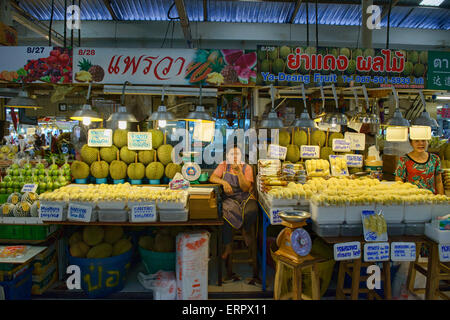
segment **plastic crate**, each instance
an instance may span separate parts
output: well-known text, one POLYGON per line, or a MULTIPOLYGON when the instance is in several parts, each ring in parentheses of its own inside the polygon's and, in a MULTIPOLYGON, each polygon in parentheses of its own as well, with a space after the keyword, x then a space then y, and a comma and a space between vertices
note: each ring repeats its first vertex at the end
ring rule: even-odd
POLYGON ((343 236, 347 237, 356 236, 361 236, 363 233, 363 228, 362 224, 342 224, 340 230, 340 235, 343 236))
POLYGON ((0 282, 0 290, 4 289, 3 290, 4 294, 6 300, 27 300, 31 299, 32 277, 32 268, 28 268, 27 270, 13 280, 9 281, 0 282))
POLYGON ((408 225, 408 222, 405 226, 405 235, 416 236, 424 235, 425 233, 425 223, 413 223, 415 224, 409 223, 408 225))
POLYGON ((391 224, 387 224, 387 230, 388 236, 400 236, 405 234, 405 224, 401 223, 395 223, 391 224))
POLYGON ((176 252, 156 252, 144 249, 139 246, 139 251, 144 265, 146 269, 149 274, 154 274, 160 270, 167 271, 175 271, 176 265, 176 252))
POLYGON ((333 224, 324 224, 320 225, 316 223, 312 223, 312 229, 318 236, 323 237, 335 237, 339 236, 340 232, 341 225, 333 224))
POLYGON ((98 221, 103 222, 124 222, 128 221, 128 212, 125 210, 107 210, 103 211, 98 211, 98 221))

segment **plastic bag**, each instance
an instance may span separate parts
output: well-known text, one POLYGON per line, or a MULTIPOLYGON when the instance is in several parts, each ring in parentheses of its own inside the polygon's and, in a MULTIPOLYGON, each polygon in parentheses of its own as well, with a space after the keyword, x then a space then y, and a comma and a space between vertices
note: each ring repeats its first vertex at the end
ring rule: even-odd
POLYGON ((170 190, 188 189, 190 185, 190 182, 185 179, 184 178, 180 173, 176 173, 172 180, 170 181, 169 186, 170 190))
POLYGON ((175 276, 175 272, 168 272, 159 270, 156 274, 145 275, 142 273, 138 273, 138 279, 142 286, 147 289, 153 291, 154 300, 176 300, 176 293, 177 289, 175 276))

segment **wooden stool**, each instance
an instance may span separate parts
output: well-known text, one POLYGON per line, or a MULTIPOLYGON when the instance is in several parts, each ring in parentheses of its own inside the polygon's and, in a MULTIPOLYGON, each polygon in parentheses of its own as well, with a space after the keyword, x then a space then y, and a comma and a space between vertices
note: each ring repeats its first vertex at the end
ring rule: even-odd
POLYGON ((252 227, 251 234, 253 240, 250 247, 246 248, 244 237, 241 230, 233 229, 232 246, 232 252, 229 259, 227 259, 227 272, 230 273, 233 264, 248 264, 252 266, 253 276, 258 276, 257 257, 257 239, 256 239, 254 227, 252 227), (241 254, 239 253, 243 253, 247 254, 247 258, 240 259, 236 258, 236 254, 241 254))
POLYGON ((274 300, 280 300, 292 298, 294 300, 320 300, 320 283, 317 263, 324 261, 322 258, 314 258, 310 260, 307 260, 301 263, 297 263, 281 255, 275 253, 273 254, 276 259, 276 271, 274 289, 274 300), (305 269, 310 271, 311 276, 312 292, 312 296, 307 296, 303 294, 302 285, 302 273, 305 269), (287 269, 292 270, 292 291, 286 294, 281 295, 283 287, 283 280, 287 269))
POLYGON ((429 253, 428 262, 419 262, 420 250, 420 245, 416 245, 416 261, 410 263, 407 280, 407 286, 409 291, 416 294, 419 293, 425 293, 425 300, 437 300, 439 296, 443 299, 450 300, 450 296, 439 289, 439 284, 441 280, 450 280, 450 263, 443 263, 439 261, 439 250, 438 243, 431 241, 423 243, 429 247, 429 253), (426 277, 426 288, 415 288, 416 272, 419 272, 426 277))
MULTIPOLYGON (((367 267, 375 263, 362 262, 360 258, 354 260, 344 261, 340 261, 339 266, 337 287, 336 290, 336 298, 341 300, 346 299, 346 295, 350 295, 351 300, 358 300, 359 293, 367 293, 370 300, 376 299, 381 300, 382 298, 373 290, 366 288, 360 288, 360 282, 366 282, 369 276, 361 276, 361 267, 367 267), (344 288, 344 280, 347 273, 350 277, 352 281, 351 288, 344 288)), ((388 300, 392 299, 391 289, 390 262, 383 262, 383 268, 381 274, 381 280, 384 284, 384 291, 385 299, 388 300)))

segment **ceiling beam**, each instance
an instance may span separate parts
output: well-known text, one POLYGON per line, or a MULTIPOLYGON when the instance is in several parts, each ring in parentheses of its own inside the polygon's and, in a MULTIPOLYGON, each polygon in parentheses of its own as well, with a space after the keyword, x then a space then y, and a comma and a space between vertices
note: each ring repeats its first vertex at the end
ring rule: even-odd
POLYGON ((111 16, 114 21, 119 21, 119 20, 113 9, 112 10, 111 1, 109 0, 103 0, 103 2, 105 6, 109 12, 111 16))
POLYGON ((297 0, 293 13, 290 19, 290 23, 292 24, 294 22, 301 5, 302 1, 303 0, 297 0))
POLYGON ((203 0, 203 12, 204 22, 207 22, 208 20, 207 2, 207 0, 203 0))
POLYGON ((186 11, 185 7, 184 0, 175 0, 175 4, 177 9, 180 20, 180 21, 185 39, 187 42, 188 48, 192 48, 192 37, 190 28, 189 24, 189 20, 186 11))

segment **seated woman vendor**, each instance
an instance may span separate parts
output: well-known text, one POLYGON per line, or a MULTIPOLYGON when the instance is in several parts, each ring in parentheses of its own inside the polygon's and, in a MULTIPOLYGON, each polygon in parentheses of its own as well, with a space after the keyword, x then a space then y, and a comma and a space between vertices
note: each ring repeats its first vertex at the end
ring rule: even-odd
POLYGON ((395 180, 398 181, 409 182, 416 185, 420 188, 431 190, 435 194, 444 194, 444 189, 442 179, 441 161, 438 156, 427 152, 428 144, 428 140, 410 140, 410 143, 414 150, 404 156, 400 157, 395 174, 395 180))
POLYGON ((242 154, 241 150, 237 145, 227 150, 226 160, 219 165, 211 175, 210 180, 213 183, 222 184, 224 191, 223 212, 223 216, 225 220, 223 228, 223 241, 225 248, 222 258, 226 260, 227 272, 227 280, 237 281, 241 279, 236 274, 232 273, 231 266, 232 240, 232 229, 241 229, 246 244, 249 248, 254 261, 253 272, 253 284, 258 278, 258 272, 256 262, 256 237, 254 233, 258 211, 258 206, 252 192, 254 182, 252 167, 242 162, 242 154))

